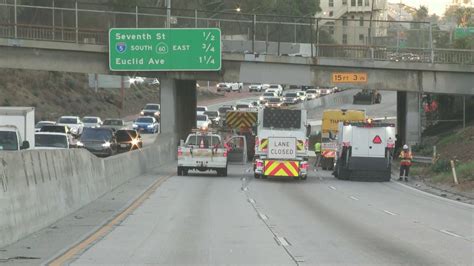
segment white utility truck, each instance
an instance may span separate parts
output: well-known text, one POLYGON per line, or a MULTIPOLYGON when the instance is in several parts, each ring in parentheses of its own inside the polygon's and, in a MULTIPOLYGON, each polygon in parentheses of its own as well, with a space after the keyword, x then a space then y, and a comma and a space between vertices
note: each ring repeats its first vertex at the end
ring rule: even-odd
POLYGON ((227 168, 228 164, 227 159, 227 150, 224 146, 220 135, 215 132, 208 130, 193 130, 192 134, 189 134, 185 142, 178 147, 178 160, 177 175, 187 175, 189 170, 197 170, 201 172, 215 170, 219 176, 227 176, 227 168))
POLYGON ((264 108, 266 109, 259 110, 258 117, 257 135, 255 145, 255 150, 254 173, 255 178, 263 178, 280 176, 283 177, 290 177, 304 180, 307 178, 308 160, 308 152, 307 123, 306 119, 307 115, 306 110, 272 109, 264 108))
POLYGON ((35 111, 34 107, 0 107, 0 151, 5 150, 18 150, 27 149, 35 146, 35 111))
POLYGON ((336 178, 349 180, 374 181, 390 181, 391 175, 391 167, 396 137, 395 135, 396 131, 394 124, 373 122, 369 119, 365 122, 344 122, 339 123, 339 129, 337 141, 336 164, 334 172, 336 178))

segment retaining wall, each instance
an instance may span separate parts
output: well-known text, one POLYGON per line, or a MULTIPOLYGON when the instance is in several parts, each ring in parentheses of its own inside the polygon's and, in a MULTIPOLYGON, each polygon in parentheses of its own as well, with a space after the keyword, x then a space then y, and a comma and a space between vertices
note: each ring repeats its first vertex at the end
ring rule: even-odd
POLYGON ((168 162, 175 160, 177 136, 160 136, 160 142, 136 151, 121 154, 104 159, 98 158, 87 151, 82 149, 58 150, 30 150, 18 152, 0 152, 0 247, 10 244, 22 238, 51 224, 91 202, 128 180, 145 173, 151 169, 168 162))

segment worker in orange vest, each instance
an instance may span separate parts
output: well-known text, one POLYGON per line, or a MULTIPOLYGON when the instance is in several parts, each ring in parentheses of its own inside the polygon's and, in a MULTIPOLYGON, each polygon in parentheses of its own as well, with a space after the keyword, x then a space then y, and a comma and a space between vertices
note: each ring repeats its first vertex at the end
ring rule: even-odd
POLYGON ((399 156, 400 160, 401 158, 400 167, 400 175, 398 181, 402 181, 403 179, 406 181, 408 181, 409 170, 412 163, 413 156, 409 149, 408 145, 404 144, 403 149, 399 156))

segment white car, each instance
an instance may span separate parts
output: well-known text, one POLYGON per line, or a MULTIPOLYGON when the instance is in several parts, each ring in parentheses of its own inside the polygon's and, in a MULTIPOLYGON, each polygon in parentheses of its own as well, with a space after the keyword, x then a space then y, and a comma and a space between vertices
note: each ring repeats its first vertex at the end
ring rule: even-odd
POLYGON ((303 102, 307 100, 306 92, 304 91, 297 91, 297 94, 300 99, 301 102, 303 102))
POLYGON ((268 99, 278 97, 278 94, 276 92, 270 91, 272 92, 268 92, 262 93, 264 94, 260 97, 260 101, 266 102, 268 99))
POLYGON ((279 97, 280 96, 283 94, 283 87, 279 84, 270 84, 268 88, 269 89, 273 89, 277 91, 279 97))
POLYGON ((74 135, 81 135, 83 130, 84 125, 78 116, 61 116, 58 120, 56 124, 58 125, 67 126, 70 128, 70 132, 74 135))
POLYGON ((196 109, 196 114, 199 115, 203 115, 204 113, 204 112, 208 111, 208 110, 207 106, 197 106, 196 109))
POLYGON ((319 94, 317 90, 315 89, 309 89, 306 91, 306 95, 308 100, 313 99, 315 99, 319 97, 319 94))
POLYGON ((40 122, 36 123, 35 128, 35 132, 40 132, 41 128, 46 125, 54 125, 57 123, 53 121, 38 121, 40 122))
POLYGON ((207 115, 201 114, 203 115, 197 115, 196 118, 197 119, 196 123, 196 127, 202 129, 206 129, 210 126, 212 122, 207 115))
POLYGON ((83 117, 82 121, 84 125, 85 128, 96 128, 101 127, 103 122, 102 121, 100 117, 88 116, 84 117, 83 117))
POLYGON ((28 141, 22 141, 20 133, 17 127, 15 126, 7 125, 3 125, 5 126, 0 126, 0 151, 15 151, 19 150, 28 149, 30 148, 30 145, 28 141))
POLYGON ((331 89, 323 88, 324 89, 319 89, 321 97, 322 96, 328 95, 332 93, 332 90, 331 89))
POLYGON ((248 86, 249 93, 250 92, 261 92, 263 88, 261 84, 252 84, 248 86))
POLYGON ((38 132, 36 133, 35 134, 35 149, 69 149, 70 147, 69 137, 68 135, 64 133, 52 132, 38 132))

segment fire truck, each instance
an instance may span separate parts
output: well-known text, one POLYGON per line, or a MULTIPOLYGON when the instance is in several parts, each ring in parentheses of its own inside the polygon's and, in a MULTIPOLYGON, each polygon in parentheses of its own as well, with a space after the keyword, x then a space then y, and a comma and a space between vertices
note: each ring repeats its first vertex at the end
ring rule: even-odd
POLYGON ((308 143, 306 123, 306 110, 272 109, 266 108, 258 111, 258 122, 257 135, 255 145, 254 174, 255 178, 280 177, 290 177, 304 180, 307 178, 308 162, 308 143))

